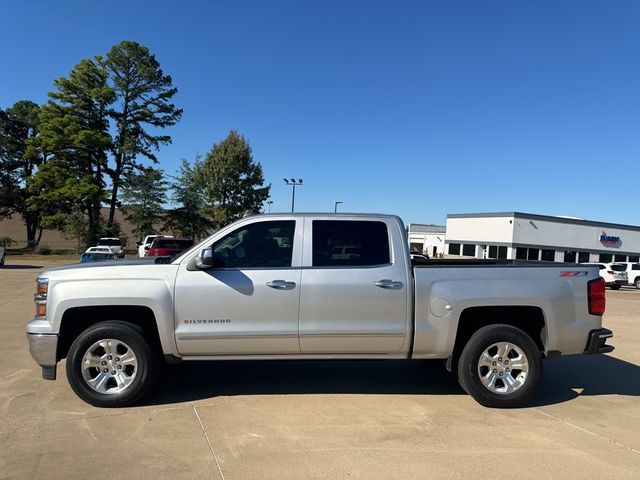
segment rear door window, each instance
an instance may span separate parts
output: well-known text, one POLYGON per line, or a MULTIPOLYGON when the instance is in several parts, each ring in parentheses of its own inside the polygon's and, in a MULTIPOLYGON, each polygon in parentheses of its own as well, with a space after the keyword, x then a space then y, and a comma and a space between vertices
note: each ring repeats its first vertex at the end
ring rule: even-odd
POLYGON ((377 266, 390 264, 390 257, 389 238, 386 223, 378 221, 314 220, 312 228, 313 241, 312 252, 312 266, 319 267, 364 266, 377 266))
POLYGON ((611 268, 613 271, 622 272, 626 271, 626 265, 620 264, 613 264, 612 263, 611 268))

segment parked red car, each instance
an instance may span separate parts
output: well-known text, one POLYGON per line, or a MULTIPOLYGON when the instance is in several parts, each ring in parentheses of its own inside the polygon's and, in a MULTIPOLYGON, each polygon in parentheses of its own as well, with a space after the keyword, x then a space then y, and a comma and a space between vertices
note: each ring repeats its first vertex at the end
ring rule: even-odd
POLYGON ((144 256, 172 256, 180 253, 188 249, 193 245, 193 241, 189 239, 184 239, 168 237, 159 237, 154 239, 150 247, 144 256))

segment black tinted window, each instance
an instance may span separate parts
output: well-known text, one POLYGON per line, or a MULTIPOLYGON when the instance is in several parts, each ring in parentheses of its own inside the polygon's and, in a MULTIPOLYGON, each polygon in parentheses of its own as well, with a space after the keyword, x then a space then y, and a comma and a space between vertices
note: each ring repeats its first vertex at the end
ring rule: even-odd
POLYGON ((611 268, 613 271, 621 272, 625 272, 626 270, 626 265, 622 264, 613 264, 612 263, 611 268))
POLYGON ((542 249, 541 254, 541 260, 544 261, 552 261, 552 263, 555 259, 555 250, 542 249))
POLYGON ((463 244, 462 249, 462 255, 465 256, 475 256, 476 252, 476 246, 473 244, 463 244))
POLYGON ((294 233, 295 229, 295 221, 269 221, 256 223, 241 227, 224 237, 213 245, 214 255, 220 259, 226 268, 267 268, 290 267, 292 259, 294 233))
POLYGON ((367 266, 390 264, 389 240, 386 226, 383 222, 371 221, 329 221, 313 220, 313 266, 367 266))
POLYGON ((191 240, 171 239, 156 239, 153 243, 153 247, 159 248, 178 249, 183 248, 185 249, 190 247, 194 244, 191 240))
POLYGON ((96 245, 101 246, 121 246, 122 242, 118 239, 99 239, 96 245))
POLYGON ((587 252, 579 252, 579 263, 582 263, 589 262, 590 258, 590 254, 587 252))
POLYGON ((455 243, 451 243, 450 245, 449 243, 449 254, 452 255, 460 255, 460 244, 455 243))

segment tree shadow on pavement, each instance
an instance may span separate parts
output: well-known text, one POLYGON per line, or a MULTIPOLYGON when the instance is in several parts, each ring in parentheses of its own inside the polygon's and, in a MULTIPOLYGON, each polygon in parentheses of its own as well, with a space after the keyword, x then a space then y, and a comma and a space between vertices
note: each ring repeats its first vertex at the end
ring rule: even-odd
POLYGON ((40 269, 44 268, 43 266, 39 265, 24 265, 6 264, 2 267, 0 267, 0 271, 3 270, 13 270, 32 269, 40 269))
MULTIPOLYGON (((221 396, 287 394, 366 394, 455 395, 464 393, 454 376, 446 371, 442 361, 240 361, 188 362, 163 368, 156 385, 142 401, 140 405, 155 405, 177 403, 221 396)), ((543 380, 538 393, 528 406, 539 406, 565 402, 582 395, 609 395, 640 396, 640 366, 605 355, 583 356, 566 357, 545 361, 543 380)))

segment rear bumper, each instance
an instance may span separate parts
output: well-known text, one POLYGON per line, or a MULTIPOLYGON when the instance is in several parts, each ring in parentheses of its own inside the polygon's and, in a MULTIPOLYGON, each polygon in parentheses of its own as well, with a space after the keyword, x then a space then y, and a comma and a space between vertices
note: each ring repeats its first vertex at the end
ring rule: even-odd
POLYGON ((39 334, 27 333, 27 337, 29 345, 30 352, 36 363, 42 367, 42 375, 44 379, 55 380, 56 376, 58 334, 39 334))
POLYGON ((606 345, 606 340, 614 336, 613 335, 612 331, 607 329, 602 328, 600 329, 591 330, 589 333, 588 339, 586 347, 584 351, 585 354, 595 354, 608 353, 614 350, 615 347, 611 345, 606 345))

